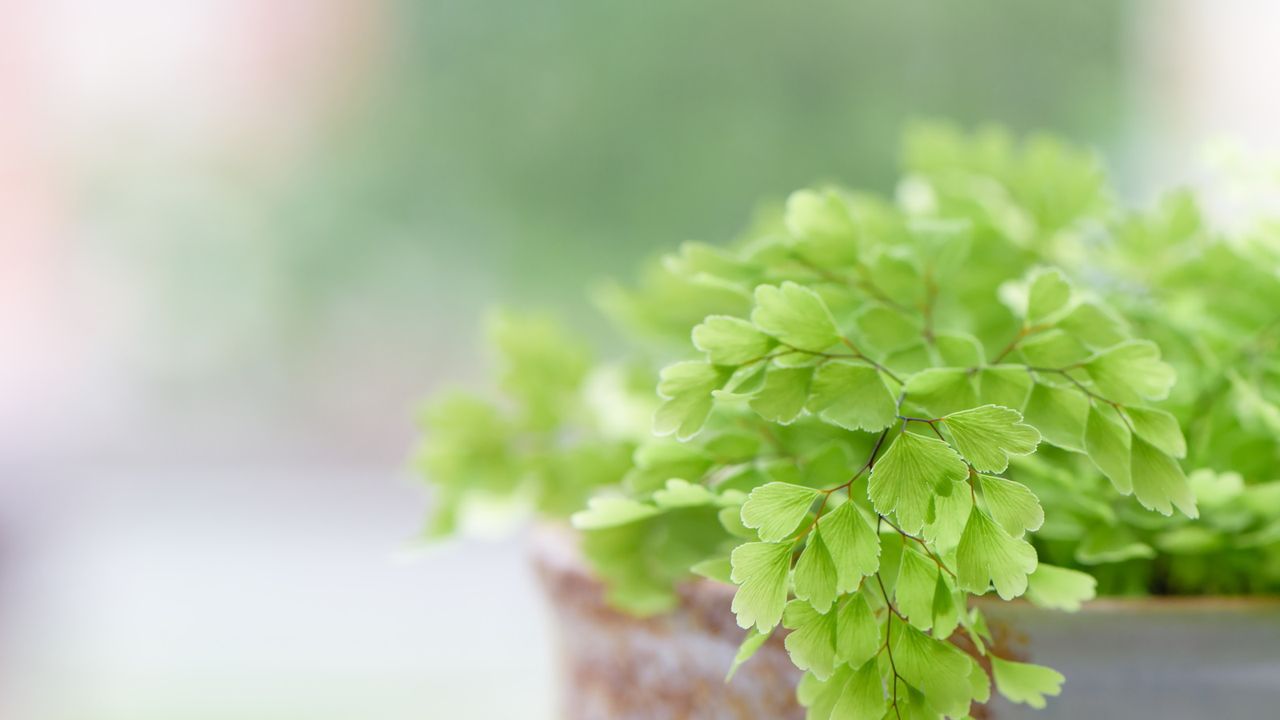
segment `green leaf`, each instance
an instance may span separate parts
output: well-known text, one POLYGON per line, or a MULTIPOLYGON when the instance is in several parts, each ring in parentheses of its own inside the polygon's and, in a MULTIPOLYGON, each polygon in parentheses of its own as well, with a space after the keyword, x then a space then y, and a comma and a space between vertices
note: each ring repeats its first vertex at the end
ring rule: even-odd
POLYGON ((1133 492, 1133 485, 1130 471, 1131 443, 1130 432, 1123 422, 1109 406, 1099 404, 1091 408, 1088 415, 1084 438, 1085 449, 1092 462, 1111 482, 1118 492, 1127 495, 1133 492))
MULTIPOLYGON (((811 706, 829 692, 835 696, 839 690, 832 690, 832 686, 837 682, 844 682, 850 673, 847 668, 837 671, 833 677, 826 681, 822 681, 807 672, 802 675, 796 687, 796 699, 804 708, 811 708, 807 718, 815 717, 811 706)), ((834 705, 834 698, 821 716, 822 720, 830 718, 830 706, 834 705)))
POLYGON ((937 332, 934 336, 933 343, 937 350, 941 365, 974 368, 984 363, 985 353, 982 345, 978 339, 969 334, 949 332, 937 332))
MULTIPOLYGON (((1160 533, 1154 539, 1155 546, 1162 552, 1171 555, 1204 555, 1221 550, 1227 540, 1220 531, 1197 525, 1181 527, 1173 528, 1160 533)), ((1232 544, 1236 545, 1241 538, 1237 535, 1232 544)))
POLYGON ((846 502, 818 520, 818 532, 835 565, 838 578, 838 590, 842 593, 852 592, 861 581, 862 577, 875 573, 879 568, 880 540, 878 535, 852 502, 846 502))
POLYGON ((1026 405, 1034 381, 1024 365, 994 365, 981 368, 977 374, 979 402, 1007 407, 1020 410, 1026 405))
MULTIPOLYGON (((888 712, 883 720, 895 720, 900 712, 904 720, 933 720, 941 715, 948 718, 931 702, 931 698, 919 690, 904 683, 898 699, 897 708, 888 712)), ((964 717, 969 717, 966 710, 964 717)))
POLYGON ((570 520, 573 527, 580 530, 593 530, 614 527, 640 521, 657 515, 661 512, 653 506, 623 497, 593 497, 588 502, 588 508, 572 515, 570 520))
POLYGON ((761 330, 789 346, 812 352, 820 352, 839 341, 840 337, 831 314, 822 300, 813 290, 789 281, 779 286, 762 285, 756 288, 755 297, 756 307, 752 314, 752 322, 761 330))
POLYGON ((1152 408, 1130 406, 1125 408, 1125 413, 1128 417, 1136 434, 1163 452, 1175 458, 1185 458, 1187 447, 1177 420, 1170 413, 1152 408))
POLYGON ((1198 513, 1195 496, 1187 479, 1177 461, 1140 437, 1132 438, 1131 471, 1135 496, 1142 505, 1165 515, 1171 515, 1174 506, 1189 518, 1198 518, 1198 513))
POLYGON ((808 601, 818 613, 827 613, 837 594, 838 578, 836 566, 820 532, 810 533, 808 541, 795 566, 794 579, 794 594, 798 599, 808 601))
POLYGON ((674 478, 667 481, 663 489, 655 491, 653 495, 653 500, 658 507, 664 509, 683 507, 694 507, 713 504, 717 502, 717 496, 702 485, 692 484, 682 479, 674 478))
POLYGON ((994 640, 986 620, 985 616, 978 607, 973 607, 968 612, 968 616, 964 625, 967 638, 977 650, 979 654, 985 656, 987 652, 987 646, 994 640))
POLYGON ((883 642, 881 630, 882 625, 876 618, 862 594, 854 594, 837 612, 837 629, 836 644, 838 657, 843 661, 855 666, 875 657, 879 651, 883 642))
POLYGON ((687 361, 668 366, 661 371, 658 394, 666 400, 655 413, 654 432, 659 435, 675 434, 679 440, 690 439, 700 431, 711 411, 713 402, 712 391, 723 385, 728 375, 723 369, 700 362, 687 361))
POLYGON ((1027 577, 1037 566, 1036 551, 1026 542, 1012 537, 1005 530, 978 507, 974 506, 957 549, 957 577, 960 588, 973 593, 984 595, 992 584, 1001 598, 1007 600, 1020 596, 1027 588, 1027 577))
POLYGON ((759 464, 765 476, 774 481, 797 485, 807 485, 804 474, 798 462, 792 458, 773 458, 764 460, 759 464))
POLYGON ((786 368, 770 367, 765 376, 764 385, 749 402, 750 407, 765 419, 782 424, 788 424, 794 421, 803 409, 809 394, 810 382, 814 374, 813 367, 786 368))
POLYGON ((1124 322, 1115 316, 1113 312, 1093 302, 1084 302, 1079 304, 1061 320, 1056 325, 1093 350, 1101 350, 1117 344, 1128 338, 1124 322))
POLYGON ((854 237, 856 230, 846 205, 835 192, 827 191, 799 190, 791 194, 786 201, 785 221, 788 230, 795 239, 822 238, 846 239, 852 251, 854 237))
POLYGON ((712 465, 712 459, 703 448, 669 439, 652 438, 637 448, 633 454, 633 467, 624 479, 624 484, 631 490, 638 493, 650 492, 662 487, 669 478, 700 478, 712 465))
POLYGON ((731 553, 732 573, 731 580, 740 585, 734 596, 731 609, 735 613, 739 627, 748 628, 754 626, 763 632, 776 626, 781 619, 787 596, 787 583, 794 543, 780 543, 752 542, 741 545, 731 553))
POLYGON ((783 620, 783 626, 793 631, 787 635, 784 644, 796 668, 810 672, 820 679, 828 679, 835 668, 836 654, 836 613, 823 614, 814 609, 809 603, 799 600, 794 600, 786 605, 783 620))
POLYGON ((1166 398, 1175 380, 1175 374, 1171 366, 1161 361, 1159 349, 1154 343, 1144 340, 1131 340, 1115 346, 1096 355, 1085 363, 1085 367, 1101 395, 1113 401, 1130 402, 1140 399, 1154 401, 1166 398))
POLYGON ((906 247, 889 247, 882 244, 881 252, 868 262, 869 274, 883 293, 901 305, 916 306, 924 295, 925 285, 920 266, 919 258, 906 247))
POLYGON ((946 574, 938 572, 933 594, 932 611, 933 621, 932 636, 938 639, 945 640, 953 633, 960 623, 960 608, 955 599, 953 589, 949 583, 946 574))
POLYGON ((895 398, 878 371, 868 366, 846 361, 830 361, 819 367, 813 377, 808 408, 826 422, 850 430, 879 431, 890 425, 897 416, 895 398))
POLYGON ((1090 350, 1072 336, 1058 329, 1053 329, 1023 341, 1019 346, 1019 353, 1029 366, 1047 368, 1065 368, 1074 366, 1090 356, 1090 350))
POLYGON ((714 507, 697 507, 669 510, 644 520, 582 532, 582 550, 594 570, 605 583, 608 603, 633 614, 646 615, 670 610, 678 601, 674 586, 688 577, 690 566, 707 557, 724 541, 724 534, 714 521, 714 507))
POLYGON ((763 388, 768 368, 772 366, 768 363, 761 362, 745 364, 736 368, 720 390, 714 392, 713 396, 726 398, 741 397, 752 397, 763 388))
POLYGON ((1045 696, 1056 696, 1060 694, 1064 677, 1058 672, 1043 666, 1006 660, 990 655, 991 664, 996 685, 1000 693, 1012 702, 1025 704, 1037 709, 1043 709, 1046 705, 1045 696))
POLYGON ((771 635, 771 631, 762 632, 754 628, 750 628, 740 645, 725 679, 726 683, 730 682, 740 667, 757 653, 760 648, 764 646, 771 635))
POLYGON ((764 357, 774 345, 773 341, 749 322, 743 319, 727 316, 713 315, 692 330, 692 340, 695 347, 706 354, 708 362, 714 365, 740 365, 764 357))
POLYGON ((1190 474, 1188 479, 1197 498, 1197 502, 1213 508, 1223 507, 1229 504, 1239 503, 1253 512, 1268 516, 1274 514, 1276 508, 1280 508, 1280 482, 1261 483, 1251 484, 1247 489, 1243 477, 1238 473, 1229 471, 1221 473, 1205 468, 1200 468, 1190 474), (1255 502, 1259 498, 1261 503, 1255 502))
POLYGON ((1041 607, 1072 612, 1077 611, 1083 602, 1094 599, 1096 592, 1097 581, 1090 574, 1071 569, 1040 563, 1030 576, 1026 597, 1033 603, 1041 607))
POLYGON ((1050 268, 1041 268, 1034 271, 1029 281, 1026 319, 1028 325, 1039 325, 1066 308, 1070 300, 1072 289, 1070 284, 1059 270, 1050 268))
POLYGON ((1248 427, 1252 426, 1266 428, 1271 434, 1280 434, 1280 404, 1269 401, 1257 384, 1241 376, 1235 369, 1231 368, 1225 371, 1232 389, 1231 395, 1235 412, 1248 427))
POLYGON ((719 247, 699 242, 686 242, 681 244, 678 253, 672 253, 663 257, 663 265, 669 272, 695 280, 705 282, 740 284, 748 282, 757 272, 733 254, 719 247))
POLYGON ((729 506, 720 509, 717 515, 721 525, 729 534, 740 539, 753 540, 758 539, 758 533, 754 529, 746 527, 741 520, 741 506, 729 506))
POLYGON ((939 569, 936 564, 920 552, 908 546, 902 551, 894 594, 897 609, 918 629, 927 631, 933 626, 933 603, 939 569))
POLYGON ((974 373, 965 368, 929 368, 913 375, 906 383, 906 397, 910 402, 936 417, 974 407, 977 403, 977 395, 974 386, 974 373))
POLYGON ((850 475, 851 460, 848 446, 840 442, 832 442, 823 446, 800 464, 799 468, 802 479, 801 484, 817 488, 839 485, 848 480, 850 475))
POLYGON ((944 552, 955 547, 959 541, 973 505, 973 498, 970 485, 963 481, 956 481, 949 484, 944 484, 939 487, 938 494, 934 499, 934 517, 924 530, 924 535, 939 551, 944 552))
POLYGON ((786 225, 792 239, 790 246, 797 255, 811 265, 825 270, 853 265, 858 261, 857 231, 846 202, 838 193, 829 190, 816 192, 804 190, 792 194, 787 203, 785 218, 786 225))
POLYGON ((883 515, 895 514, 902 530, 910 534, 917 534, 926 521, 931 502, 939 487, 944 483, 964 479, 967 475, 967 466, 951 447, 943 441, 904 431, 894 441, 888 450, 876 463, 869 481, 868 492, 875 509, 883 515))
POLYGON ((907 221, 908 229, 925 257, 925 265, 935 271, 961 266, 969 255, 973 233, 973 222, 967 218, 939 218, 916 216, 912 215, 907 221))
POLYGON ((1013 537, 1019 538, 1027 531, 1037 531, 1044 523, 1044 513, 1035 494, 1026 486, 1014 481, 990 475, 979 475, 978 479, 987 508, 993 518, 1013 537))
POLYGON ((1121 526, 1095 525, 1085 536, 1076 549, 1074 557, 1077 562, 1087 565, 1094 565, 1119 562, 1134 559, 1148 559, 1155 556, 1155 551, 1148 545, 1139 541, 1129 528, 1121 526))
POLYGON ((797 689, 797 698, 801 705, 807 708, 805 720, 835 720, 832 712, 853 670, 846 665, 840 665, 827 680, 821 680, 811 673, 803 675, 797 689))
POLYGON ((794 368, 803 367, 810 368, 814 367, 816 360, 818 356, 814 353, 798 350, 776 353, 773 358, 773 365, 777 367, 794 368))
POLYGON ((894 637, 891 642, 893 655, 898 672, 907 683, 923 692, 929 703, 939 711, 954 718, 967 715, 974 692, 969 677, 972 667, 967 656, 952 644, 929 637, 908 624, 894 623, 894 637))
MULTIPOLYGON (((715 462, 729 464, 751 462, 760 455, 764 440, 760 434, 743 428, 723 430, 708 437, 704 444, 703 450, 708 458, 712 458, 715 462)), ((701 477, 697 474, 692 475, 678 475, 674 477, 701 477)))
POLYGON ((1007 468, 1010 456, 1028 455, 1034 451, 1040 440, 1040 434, 1035 428, 1023 423, 1021 414, 1015 410, 995 405, 985 405, 980 407, 951 414, 945 418, 945 423, 960 454, 978 471, 1001 472, 1007 468))
MULTIPOLYGON (((978 663, 976 659, 971 656, 970 658, 971 668, 969 677, 974 701, 980 703, 988 703, 991 697, 991 680, 987 673, 978 663)), ((986 650, 980 650, 981 653, 986 650)))
POLYGON ((870 660, 862 664, 845 683, 831 713, 832 720, 881 720, 885 715, 888 704, 878 665, 875 661, 870 660))
POLYGON ((590 367, 590 351, 581 338, 567 332, 555 319, 543 315, 500 312, 491 316, 488 329, 490 340, 499 350, 502 368, 499 384, 506 393, 517 401, 528 425, 544 429, 553 427, 561 421, 566 399, 579 388, 590 367))
POLYGON ((861 340, 859 347, 866 345, 882 352, 887 353, 907 347, 919 341, 922 329, 919 322, 914 315, 908 314, 883 305, 871 305, 858 314, 856 321, 861 340))
POLYGON ((1241 548, 1259 548, 1269 546, 1280 542, 1280 519, 1274 520, 1255 531, 1237 536, 1234 544, 1241 548))
POLYGON ((771 482, 753 489, 742 507, 741 518, 744 525, 758 530, 760 539, 766 542, 780 541, 791 535, 808 513, 811 506, 819 495, 819 490, 782 482, 771 482))
POLYGON ((717 557, 701 561, 691 566, 690 571, 696 575, 711 580, 728 584, 732 584, 732 567, 729 557, 717 557))
POLYGON ((1090 405, 1088 398, 1073 388, 1061 387, 1037 383, 1033 389, 1023 412, 1024 420, 1039 431, 1043 440, 1064 449, 1079 452, 1084 452, 1083 436, 1090 405))
POLYGON ((913 374, 931 368, 934 362, 934 358, 930 351, 930 346, 921 339, 912 345, 888 354, 884 357, 882 364, 900 376, 913 374))

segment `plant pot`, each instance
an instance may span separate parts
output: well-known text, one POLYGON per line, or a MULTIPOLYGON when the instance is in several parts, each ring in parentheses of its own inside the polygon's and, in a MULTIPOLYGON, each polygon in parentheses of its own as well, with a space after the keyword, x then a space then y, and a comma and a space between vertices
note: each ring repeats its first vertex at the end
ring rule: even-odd
MULTIPOLYGON (((1280 717, 1280 599, 1226 599, 1099 599, 1074 614, 1042 610, 1026 603, 981 602, 1002 655, 1052 666, 1068 677, 1062 694, 1040 712, 996 699, 978 716, 997 719, 1078 720, 1084 718, 1146 720, 1258 719, 1280 717)), ((556 615, 561 660, 563 716, 566 720, 667 720, 686 717, 701 720, 802 720, 805 714, 793 697, 798 675, 776 633, 727 685, 723 680, 743 636, 729 609, 734 588, 709 581, 692 581, 680 586, 678 609, 660 617, 639 619, 608 607, 601 586, 580 558, 572 532, 545 526, 534 533, 533 560, 556 615)))

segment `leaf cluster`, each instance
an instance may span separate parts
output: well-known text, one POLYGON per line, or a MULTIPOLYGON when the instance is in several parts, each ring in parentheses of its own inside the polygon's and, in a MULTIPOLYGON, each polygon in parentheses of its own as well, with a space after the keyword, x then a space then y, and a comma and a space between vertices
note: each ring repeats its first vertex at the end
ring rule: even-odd
POLYGON ((547 330, 510 343, 506 408, 464 397, 437 404, 424 457, 447 514, 476 492, 532 493, 545 508, 568 512, 614 603, 640 614, 670 609, 673 585, 693 574, 736 586, 732 610, 746 635, 734 669, 777 631, 804 678, 797 691, 811 718, 965 717, 994 692, 1038 708, 1064 680, 1055 671, 997 656, 974 597, 988 594, 1067 611, 1104 592, 1258 592, 1280 587, 1280 487, 1271 474, 1280 460, 1280 320, 1280 245, 1272 232, 1240 241, 1214 237, 1184 194, 1147 213, 1118 209, 1094 156, 1040 136, 1019 144, 995 129, 965 136, 945 126, 921 126, 908 135, 906 177, 893 200, 827 187, 799 191, 728 247, 686 243, 633 293, 611 295, 610 307, 651 353, 672 358, 649 378, 657 399, 630 384, 605 394, 564 339, 547 330), (622 433, 600 413, 582 412, 601 396, 615 410, 652 404, 652 433, 622 433))

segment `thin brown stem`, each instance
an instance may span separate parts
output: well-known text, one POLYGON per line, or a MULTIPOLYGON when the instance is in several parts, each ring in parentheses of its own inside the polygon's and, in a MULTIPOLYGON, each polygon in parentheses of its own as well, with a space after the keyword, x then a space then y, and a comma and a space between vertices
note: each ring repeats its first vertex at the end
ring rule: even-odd
MULTIPOLYGON (((847 359, 863 361, 881 373, 891 378, 897 383, 902 384, 903 380, 885 366, 874 360, 863 353, 847 338, 841 336, 841 342, 851 349, 852 353, 835 353, 807 350, 783 343, 781 345, 791 351, 810 355, 826 359, 847 359)), ((777 356, 773 355, 769 358, 777 356)))
POLYGON ((877 440, 871 452, 865 467, 869 470, 873 468, 876 460, 886 438, 889 433, 889 428, 885 428, 877 440))
POLYGON ((847 285, 859 288, 875 299, 885 304, 905 312, 912 310, 896 300, 873 282, 861 265, 857 266, 859 277, 853 278, 841 276, 817 265, 807 259, 792 252, 791 258, 803 267, 828 282, 839 285, 847 285))
POLYGON ((893 676, 892 705, 899 720, 901 716, 898 704, 898 681, 902 679, 897 670, 891 647, 892 639, 892 621, 893 615, 898 614, 890 601, 884 583, 878 571, 876 577, 887 607, 891 610, 886 619, 886 640, 885 647, 893 676))
POLYGON ((1024 325, 1010 342, 988 364, 992 365, 997 364, 1009 354, 1019 347, 1022 341, 1028 337, 1043 331, 1052 326, 1040 325, 1030 326, 1024 325))
POLYGON ((866 462, 844 483, 824 490, 819 491, 823 496, 813 520, 806 529, 794 537, 792 541, 797 541, 811 532, 817 527, 826 505, 833 493, 842 490, 847 490, 865 473, 872 469, 889 431, 887 427, 878 438, 872 449, 866 462))
POLYGON ((901 535, 904 541, 909 539, 919 544, 922 549, 930 559, 934 561, 938 568, 954 578, 956 577, 955 573, 943 563, 939 557, 930 549, 926 541, 920 537, 906 532, 900 527, 882 515, 878 517, 901 535))
POLYGON ((1001 360, 1014 351, 1025 337, 1027 337, 1029 328, 1024 326, 1017 334, 990 362, 991 365, 999 364, 1001 360))
POLYGON ((912 309, 893 298, 873 281, 863 266, 858 266, 859 277, 857 284, 866 292, 873 297, 881 302, 902 312, 909 313, 912 309))
POLYGON ((1051 373, 1059 375, 1069 381, 1077 389, 1089 398, 1102 402, 1114 408, 1119 411, 1124 407, 1121 403, 1111 400, 1095 393, 1068 372, 1078 366, 1069 366, 1061 368, 1048 368, 1031 366, 1027 366, 1029 370, 1041 373, 1051 373))
POLYGON ((841 341, 854 352, 856 357, 868 363, 878 371, 886 375, 899 384, 903 384, 903 381, 889 369, 878 362, 865 355, 851 340, 846 337, 842 337, 841 341))

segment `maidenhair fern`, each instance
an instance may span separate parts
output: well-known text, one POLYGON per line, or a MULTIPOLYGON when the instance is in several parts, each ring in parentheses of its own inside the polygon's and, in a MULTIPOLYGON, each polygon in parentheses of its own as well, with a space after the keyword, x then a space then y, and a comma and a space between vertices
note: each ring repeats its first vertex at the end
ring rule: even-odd
MULTIPOLYGON (((735 669, 781 627, 794 665, 806 672, 797 694, 812 718, 965 717, 995 689, 1010 700, 1041 708, 1064 680, 1053 670, 997 656, 974 597, 988 594, 1070 611, 1094 596, 1097 574, 1107 589, 1132 590, 1120 577, 1143 561, 1149 590, 1161 591, 1216 572, 1197 564, 1175 576, 1180 556, 1225 551, 1224 528, 1234 527, 1252 543, 1231 557, 1265 587, 1280 530, 1280 488, 1231 473, 1233 452, 1277 452, 1272 435, 1240 450, 1222 423, 1277 428, 1276 308, 1280 303, 1275 246, 1218 243, 1185 215, 1130 215, 1115 209, 1092 157, 1040 138, 1019 149, 998 132, 965 139, 946 129, 924 128, 915 134, 907 155, 911 171, 894 202, 832 188, 800 191, 731 247, 688 244, 649 274, 639 290, 606 292, 606 304, 657 351, 678 354, 650 380, 658 395, 650 429, 632 421, 648 399, 636 390, 643 369, 590 371, 570 342, 538 324, 508 323, 504 332, 522 337, 506 374, 511 406, 452 399, 439 405, 425 456, 427 473, 441 486, 441 517, 447 521, 482 492, 527 494, 553 514, 584 502, 571 519, 615 604, 638 614, 667 610, 674 603, 673 585, 694 574, 737 586, 731 609, 746 634, 735 669), (1245 276, 1272 316, 1226 301, 1244 346, 1216 324, 1198 339, 1195 324, 1215 314, 1208 286, 1180 297, 1168 288, 1194 287, 1198 263, 1242 263, 1260 262, 1245 276), (1161 356, 1164 342, 1172 340, 1195 395, 1168 402, 1178 373, 1161 356), (1134 244, 1183 250, 1180 260, 1144 256, 1134 244), (1181 468, 1189 457, 1196 462, 1190 481, 1181 468), (1196 524, 1199 498, 1208 516, 1196 524)), ((1220 268, 1204 275, 1231 282, 1220 268)))

